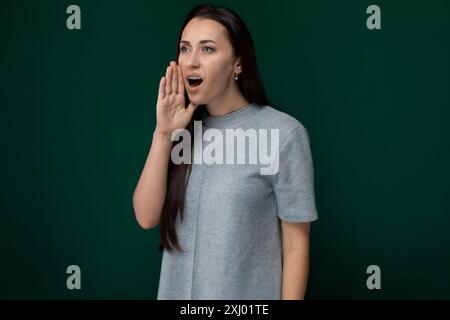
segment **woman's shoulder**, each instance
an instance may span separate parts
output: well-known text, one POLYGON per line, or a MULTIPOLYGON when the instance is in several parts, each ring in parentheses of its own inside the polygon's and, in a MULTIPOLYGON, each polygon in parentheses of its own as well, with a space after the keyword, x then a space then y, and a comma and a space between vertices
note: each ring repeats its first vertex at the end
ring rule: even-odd
POLYGON ((286 112, 282 111, 278 108, 269 105, 261 106, 261 112, 258 113, 258 119, 265 127, 278 129, 285 134, 288 134, 293 131, 300 128, 303 130, 306 129, 303 125, 300 120, 291 115, 286 112))

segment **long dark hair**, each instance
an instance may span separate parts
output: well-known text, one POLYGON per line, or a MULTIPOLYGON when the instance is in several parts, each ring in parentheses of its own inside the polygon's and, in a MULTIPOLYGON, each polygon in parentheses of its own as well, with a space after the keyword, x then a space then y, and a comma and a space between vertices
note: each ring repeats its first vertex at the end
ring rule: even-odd
MULTIPOLYGON (((250 33, 247 27, 240 17, 230 9, 207 4, 200 4, 191 9, 186 16, 179 34, 176 57, 178 62, 178 57, 180 53, 179 43, 184 29, 190 20, 196 17, 204 19, 209 19, 217 21, 225 27, 228 32, 228 38, 234 50, 235 57, 240 57, 240 61, 242 66, 242 71, 238 80, 238 87, 245 98, 250 102, 260 106, 269 104, 257 66, 256 57, 253 41, 250 33)), ((178 212, 180 212, 180 218, 183 219, 184 200, 185 196, 187 182, 191 169, 191 164, 181 164, 177 165, 169 160, 167 187, 166 197, 163 205, 160 223, 160 244, 158 249, 172 251, 174 247, 179 250, 183 251, 179 244, 175 228, 176 221, 178 212)), ((195 111, 190 122, 186 128, 193 137, 193 125, 195 120, 200 120, 205 107, 205 105, 199 105, 195 111)), ((186 106, 190 103, 187 93, 185 93, 186 106)), ((190 139, 192 144, 194 139, 190 139)))

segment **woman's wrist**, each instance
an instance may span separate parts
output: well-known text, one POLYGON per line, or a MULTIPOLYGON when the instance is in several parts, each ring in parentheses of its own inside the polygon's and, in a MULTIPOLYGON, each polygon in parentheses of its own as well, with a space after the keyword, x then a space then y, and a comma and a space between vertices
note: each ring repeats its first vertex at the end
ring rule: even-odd
POLYGON ((155 128, 154 132, 153 133, 153 137, 156 137, 165 140, 171 140, 171 134, 169 133, 160 131, 158 128, 155 128))

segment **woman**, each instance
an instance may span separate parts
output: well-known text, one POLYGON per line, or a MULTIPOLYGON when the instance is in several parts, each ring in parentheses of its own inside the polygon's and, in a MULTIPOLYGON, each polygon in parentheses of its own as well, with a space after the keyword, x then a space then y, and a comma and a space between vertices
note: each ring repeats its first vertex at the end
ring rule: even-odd
MULTIPOLYGON (((306 289, 309 265, 309 236, 310 222, 318 218, 314 199, 313 168, 308 132, 298 120, 269 106, 258 71, 252 37, 242 20, 230 10, 209 5, 198 5, 187 14, 179 36, 176 64, 172 60, 160 82, 157 105, 157 121, 150 152, 133 196, 133 204, 137 221, 143 229, 150 229, 160 224, 161 241, 160 249, 164 251, 157 299, 303 299, 306 289), (173 145, 171 135, 176 129, 187 128, 192 138, 189 144, 195 151, 200 141, 203 154, 211 150, 201 133, 195 131, 197 121, 201 121, 201 128, 214 133, 241 132, 271 132, 270 140, 258 145, 259 150, 271 148, 271 159, 277 160, 272 173, 261 174, 262 161, 244 163, 237 161, 225 162, 218 160, 218 149, 208 155, 219 161, 213 163, 193 162, 173 163, 173 151, 178 144, 173 145)), ((226 153, 248 161, 251 154, 228 141, 223 142, 226 153)), ((196 156, 183 149, 184 159, 196 156)), ((210 144, 220 145, 219 134, 214 139, 210 144)), ((249 134, 247 142, 253 141, 249 134)))

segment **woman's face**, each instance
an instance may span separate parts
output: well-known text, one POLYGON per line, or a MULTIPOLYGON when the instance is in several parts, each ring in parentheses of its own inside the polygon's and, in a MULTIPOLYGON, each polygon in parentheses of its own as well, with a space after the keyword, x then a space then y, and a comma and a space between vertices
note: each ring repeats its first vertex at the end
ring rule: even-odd
POLYGON ((179 44, 180 50, 178 61, 182 71, 185 85, 190 101, 197 105, 204 104, 208 104, 216 99, 227 95, 227 90, 236 90, 237 86, 233 81, 236 72, 241 72, 239 60, 234 57, 234 51, 232 46, 227 37, 227 31, 225 27, 219 23, 213 20, 207 19, 194 18, 187 24, 182 33, 181 40, 179 44), (201 80, 189 80, 189 76, 199 76, 201 80))

